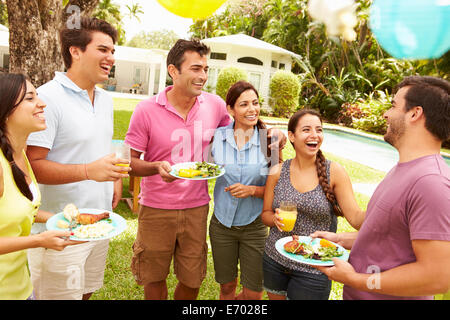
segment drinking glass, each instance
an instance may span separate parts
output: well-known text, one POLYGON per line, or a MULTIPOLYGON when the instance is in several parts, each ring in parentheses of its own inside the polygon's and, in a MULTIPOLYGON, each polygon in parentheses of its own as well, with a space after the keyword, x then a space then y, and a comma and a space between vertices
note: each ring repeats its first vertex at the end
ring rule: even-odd
POLYGON ((297 208, 296 203, 295 203, 291 201, 280 201, 279 215, 282 219, 282 223, 285 225, 280 229, 286 232, 289 232, 293 230, 297 217, 297 208))
MULTIPOLYGON (((130 146, 126 143, 122 141, 113 141, 112 147, 113 151, 113 153, 115 153, 116 158, 125 159, 123 160, 128 160, 128 163, 120 163, 116 164, 117 166, 128 167, 130 166, 131 158, 130 146)), ((120 173, 126 174, 129 172, 122 172, 120 173)))

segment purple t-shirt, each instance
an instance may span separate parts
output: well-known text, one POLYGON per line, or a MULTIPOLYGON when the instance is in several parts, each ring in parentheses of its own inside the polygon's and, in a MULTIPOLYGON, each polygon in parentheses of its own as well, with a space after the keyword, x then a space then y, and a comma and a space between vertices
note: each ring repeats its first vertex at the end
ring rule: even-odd
MULTIPOLYGON (((204 92, 198 96, 185 121, 167 99, 167 92, 173 88, 168 86, 164 91, 146 100, 140 102, 136 107, 132 115, 125 141, 134 149, 145 153, 144 160, 150 162, 167 160, 171 165, 183 162, 203 161, 208 155, 207 150, 216 128, 228 125, 231 121, 224 102, 219 96, 204 92)), ((141 184, 140 203, 145 206, 162 209, 176 210, 197 207, 207 204, 209 200, 207 181, 193 181, 178 179, 170 183, 164 182, 159 174, 143 177, 141 184)))
MULTIPOLYGON (((387 175, 377 188, 368 205, 365 219, 350 253, 349 262, 358 273, 368 273, 381 272, 416 261, 411 240, 437 240, 450 241, 450 168, 439 154, 423 157, 404 163, 398 163, 387 175)), ((343 299, 410 299, 432 299, 434 296, 406 297, 400 297, 360 291, 344 285, 343 299)), ((370 284, 376 285, 375 281, 370 284)))

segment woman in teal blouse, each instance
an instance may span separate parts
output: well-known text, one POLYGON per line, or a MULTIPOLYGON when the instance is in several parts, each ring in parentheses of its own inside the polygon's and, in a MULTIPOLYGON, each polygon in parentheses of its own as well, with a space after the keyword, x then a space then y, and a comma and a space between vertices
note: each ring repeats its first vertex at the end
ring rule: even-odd
POLYGON ((220 285, 220 299, 262 299, 262 258, 267 231, 267 227, 262 223, 260 216, 263 205, 264 186, 271 162, 278 163, 280 152, 272 156, 268 147, 270 145, 265 124, 259 119, 260 109, 258 91, 249 82, 239 81, 230 88, 227 94, 226 101, 227 107, 234 120, 230 125, 216 130, 213 141, 211 153, 215 163, 225 167, 225 174, 217 179, 214 192, 214 214, 211 220, 209 230, 215 270, 215 279, 220 285), (238 263, 240 263, 241 279, 243 290, 236 298, 236 291, 238 275, 238 263))

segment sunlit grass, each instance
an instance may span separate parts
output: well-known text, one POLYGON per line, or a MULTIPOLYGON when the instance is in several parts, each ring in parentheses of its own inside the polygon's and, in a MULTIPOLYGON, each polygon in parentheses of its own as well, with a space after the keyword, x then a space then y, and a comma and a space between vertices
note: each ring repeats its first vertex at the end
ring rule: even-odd
POLYGON ((131 112, 135 109, 136 105, 142 100, 136 99, 119 98, 115 97, 114 99, 113 97, 114 110, 117 111, 131 111, 131 112))

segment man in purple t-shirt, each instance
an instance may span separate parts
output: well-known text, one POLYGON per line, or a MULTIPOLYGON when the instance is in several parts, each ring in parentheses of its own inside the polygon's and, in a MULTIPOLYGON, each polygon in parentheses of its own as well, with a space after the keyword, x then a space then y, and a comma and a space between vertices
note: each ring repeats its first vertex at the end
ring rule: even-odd
POLYGON ((331 279, 345 284, 343 299, 432 299, 434 294, 443 293, 449 291, 450 267, 450 169, 440 154, 441 143, 450 137, 450 84, 441 78, 414 76, 406 78, 399 84, 391 107, 384 115, 388 125, 384 139, 399 151, 399 162, 387 175, 377 188, 368 205, 365 220, 359 232, 336 234, 318 231, 313 234, 314 237, 323 237, 336 242, 351 250, 349 261, 345 262, 334 258, 335 267, 317 267, 331 279))

